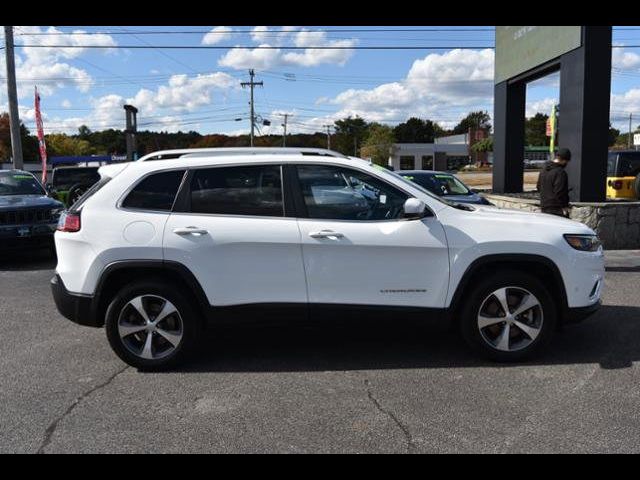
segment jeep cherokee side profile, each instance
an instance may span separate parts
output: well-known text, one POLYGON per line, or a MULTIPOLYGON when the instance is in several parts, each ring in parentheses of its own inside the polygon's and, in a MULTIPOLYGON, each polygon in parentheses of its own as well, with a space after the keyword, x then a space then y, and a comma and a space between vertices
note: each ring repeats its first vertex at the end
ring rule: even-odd
POLYGON ((518 361, 538 351, 547 343, 559 323, 583 318, 598 308, 604 280, 603 252, 595 233, 583 224, 559 217, 450 202, 385 169, 355 158, 292 151, 287 154, 246 153, 186 156, 101 167, 101 179, 61 218, 55 238, 59 261, 51 286, 57 307, 64 316, 81 325, 106 328, 108 340, 118 356, 132 366, 147 369, 165 368, 181 362, 194 348, 205 325, 218 320, 286 311, 302 318, 337 310, 394 312, 395 317, 437 315, 457 322, 466 341, 481 354, 498 361, 518 361))

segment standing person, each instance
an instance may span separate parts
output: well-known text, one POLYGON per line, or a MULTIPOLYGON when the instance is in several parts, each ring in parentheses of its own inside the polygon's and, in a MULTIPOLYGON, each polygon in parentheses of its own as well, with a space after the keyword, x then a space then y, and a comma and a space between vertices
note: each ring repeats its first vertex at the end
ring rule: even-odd
POLYGON ((559 148, 553 161, 548 161, 543 168, 538 178, 537 189, 540 194, 540 204, 543 213, 551 214, 566 217, 568 217, 569 197, 568 177, 565 168, 571 159, 571 153, 569 149, 565 148, 559 148))

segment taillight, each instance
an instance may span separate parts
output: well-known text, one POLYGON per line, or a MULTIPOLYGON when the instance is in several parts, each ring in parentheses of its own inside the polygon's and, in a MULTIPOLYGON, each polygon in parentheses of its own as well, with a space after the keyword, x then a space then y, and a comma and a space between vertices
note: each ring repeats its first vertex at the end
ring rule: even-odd
POLYGON ((60 217, 58 224, 57 230, 61 232, 71 232, 71 233, 80 231, 81 227, 80 213, 64 212, 60 217))

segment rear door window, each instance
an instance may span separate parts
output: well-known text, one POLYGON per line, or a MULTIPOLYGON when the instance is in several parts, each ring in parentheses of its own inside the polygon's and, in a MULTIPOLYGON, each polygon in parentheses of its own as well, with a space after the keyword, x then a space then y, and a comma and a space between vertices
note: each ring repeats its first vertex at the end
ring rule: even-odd
POLYGON ((257 165, 256 166, 226 167, 199 169, 194 171, 190 186, 190 211, 194 213, 263 216, 284 216, 281 165, 257 165))

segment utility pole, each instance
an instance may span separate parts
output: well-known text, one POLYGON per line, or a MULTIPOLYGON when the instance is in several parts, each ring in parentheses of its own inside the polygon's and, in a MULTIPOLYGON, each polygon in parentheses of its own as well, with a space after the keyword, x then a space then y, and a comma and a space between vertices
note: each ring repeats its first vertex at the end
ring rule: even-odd
POLYGON ((24 165, 20 133, 20 127, 17 95, 15 69, 14 47, 13 36, 13 26, 4 26, 7 82, 7 94, 9 106, 10 129, 13 167, 16 169, 22 169, 24 165))
POLYGON ((250 142, 250 146, 253 147, 254 143, 255 114, 254 105, 254 86, 263 86, 263 82, 254 82, 255 71, 251 68, 249 71, 250 78, 250 82, 241 82, 241 87, 250 86, 250 119, 251 125, 250 142))
POLYGON ((630 113, 629 116, 629 121, 628 140, 628 148, 631 149, 632 143, 632 113, 630 113))
POLYGON ((284 129, 283 138, 283 147, 286 147, 287 127, 287 121, 290 114, 282 114, 283 118, 284 116, 284 122, 282 125, 284 129))
POLYGON ((127 153, 127 161, 137 160, 136 145, 136 140, 135 136, 137 132, 137 117, 138 109, 131 105, 123 105, 126 113, 126 123, 125 134, 127 153))
POLYGON ((330 150, 331 148, 331 133, 330 129, 332 128, 332 125, 323 125, 324 128, 325 126, 327 133, 327 149, 330 150))

